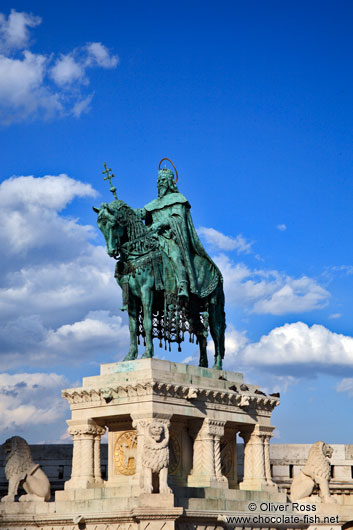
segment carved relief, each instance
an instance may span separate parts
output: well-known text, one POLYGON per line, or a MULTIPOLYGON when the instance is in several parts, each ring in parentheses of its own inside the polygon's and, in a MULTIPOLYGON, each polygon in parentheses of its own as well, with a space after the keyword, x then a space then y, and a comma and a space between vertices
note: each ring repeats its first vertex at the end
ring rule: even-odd
POLYGON ((221 451, 221 465, 222 475, 226 476, 227 477, 231 474, 233 463, 233 446, 232 441, 226 440, 221 440, 221 445, 220 443, 221 451))
POLYGON ((144 438, 144 445, 142 457, 143 475, 143 489, 145 493, 153 493, 152 478, 152 473, 158 473, 159 477, 159 489, 160 493, 171 493, 171 490, 168 486, 167 481, 169 461, 169 449, 168 445, 169 441, 169 431, 167 425, 166 425, 160 421, 152 421, 146 428, 144 438))
POLYGON ((178 437, 175 433, 170 433, 169 446, 169 475, 173 475, 177 473, 179 469, 181 461, 181 449, 178 437))
POLYGON ((114 450, 114 459, 115 469, 116 473, 128 476, 134 475, 136 471, 137 443, 137 434, 135 430, 130 430, 122 433, 117 439, 115 443, 114 450))

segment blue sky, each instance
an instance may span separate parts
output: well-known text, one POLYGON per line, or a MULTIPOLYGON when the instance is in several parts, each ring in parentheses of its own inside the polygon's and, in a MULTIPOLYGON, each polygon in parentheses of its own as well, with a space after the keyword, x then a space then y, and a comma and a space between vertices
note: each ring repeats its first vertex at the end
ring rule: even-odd
MULTIPOLYGON (((273 416, 277 442, 310 443, 320 439, 333 443, 352 443, 353 429, 347 420, 353 409, 353 349, 351 299, 353 283, 352 227, 352 130, 353 116, 352 31, 353 5, 349 1, 323 2, 151 2, 57 3, 32 2, 2 3, 0 19, 0 94, 1 184, 0 349, 1 437, 20 434, 33 443, 67 441, 65 421, 69 413, 59 390, 78 384, 83 376, 98 374, 99 364, 122 359, 128 348, 126 317, 120 312, 120 292, 113 279, 113 264, 106 254, 91 206, 110 199, 108 185, 102 178, 103 161, 113 168, 118 196, 134 207, 141 207, 155 197, 158 160, 171 157, 179 172, 179 188, 189 199, 195 224, 206 247, 224 273, 227 317, 227 348, 225 368, 244 371, 245 379, 269 391, 280 390, 282 401, 273 416)), ((195 362, 195 348, 187 344, 181 354, 156 349, 157 357, 195 362)))

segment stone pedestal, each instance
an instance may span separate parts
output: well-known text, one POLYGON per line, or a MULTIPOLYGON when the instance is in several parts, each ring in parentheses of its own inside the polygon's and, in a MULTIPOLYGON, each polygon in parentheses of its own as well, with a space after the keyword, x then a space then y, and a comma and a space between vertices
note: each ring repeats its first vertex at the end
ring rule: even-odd
POLYGON ((207 527, 215 530, 224 525, 219 520, 221 514, 247 512, 249 501, 281 503, 286 502, 286 495, 276 490, 271 478, 268 446, 273 428, 270 423, 272 411, 280 402, 277 398, 256 393, 256 387, 248 383, 246 392, 239 389, 243 382, 242 374, 203 368, 153 359, 142 360, 101 365, 101 375, 84 378, 81 387, 64 390, 62 394, 69 402, 72 416, 68 423, 73 440, 72 477, 66 482, 64 491, 56 491, 54 503, 11 503, 7 506, 0 506, 0 528, 33 528, 71 530, 78 527, 90 530, 146 530, 187 530, 191 526, 197 530, 207 527), (245 439, 245 479, 239 485, 236 452, 236 436, 239 432, 245 439), (100 458, 100 439, 108 430, 108 477, 102 481, 100 458))
POLYGON ((188 488, 201 488, 242 489, 266 491, 275 491, 276 487, 271 479, 268 444, 273 430, 270 420, 273 409, 280 401, 276 398, 255 393, 257 386, 247 385, 248 391, 241 391, 240 386, 243 382, 243 374, 214 370, 153 359, 140 360, 102 365, 100 376, 84 378, 82 387, 63 391, 63 395, 70 403, 72 418, 68 423, 74 442, 74 456, 72 476, 65 489, 101 487, 102 481, 99 472, 99 440, 106 427, 108 431, 108 477, 103 487, 122 487, 135 492, 143 492, 142 486, 144 473, 142 460, 146 430, 152 421, 164 422, 169 439, 169 451, 170 455, 168 481, 171 487, 184 487, 187 496, 188 488), (244 437, 245 447, 244 469, 244 481, 239 486, 236 465, 236 432, 244 437))
MULTIPOLYGON (((264 527, 261 517, 281 515, 277 507, 289 504, 286 493, 278 490, 272 480, 269 456, 269 442, 274 428, 270 424, 272 411, 279 402, 277 398, 256 393, 256 387, 248 384, 239 389, 243 381, 242 374, 214 370, 157 360, 144 360, 103 365, 99 376, 85 378, 81 387, 62 391, 70 404, 72 417, 68 422, 73 441, 72 476, 65 484, 65 491, 56 491, 55 502, 0 503, 0 529, 27 530, 43 529, 134 530, 216 530, 225 527, 226 516, 254 516, 246 528, 258 530, 264 527), (108 477, 102 481, 100 469, 100 438, 108 430, 108 477), (244 478, 239 484, 236 453, 236 437, 238 433, 244 440, 244 478), (257 506, 257 512, 249 511, 250 503, 257 506)), ((317 505, 315 529, 326 530, 328 522, 331 528, 350 528, 353 501, 347 494, 341 504, 317 505)), ((298 514, 290 504, 284 515, 313 517, 311 508, 298 514)), ((303 520, 295 526, 303 530, 309 525, 303 520)))

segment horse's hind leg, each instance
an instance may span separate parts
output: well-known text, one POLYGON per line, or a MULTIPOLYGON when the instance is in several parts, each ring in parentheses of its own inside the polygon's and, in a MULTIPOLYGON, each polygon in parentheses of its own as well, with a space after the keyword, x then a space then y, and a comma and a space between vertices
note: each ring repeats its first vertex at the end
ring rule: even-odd
POLYGON ((133 360, 137 358, 138 353, 137 338, 138 314, 137 305, 137 301, 135 296, 131 294, 129 300, 128 312, 129 318, 130 345, 129 353, 125 356, 124 361, 133 360))
POLYGON ((201 367, 208 367, 207 348, 207 331, 203 325, 200 316, 198 312, 190 313, 189 320, 192 328, 197 338, 199 345, 200 354, 199 365, 201 367))
POLYGON ((225 347, 224 343, 225 339, 225 332, 226 326, 225 319, 224 304, 225 304, 222 284, 219 284, 214 292, 210 295, 209 306, 209 317, 210 331, 215 347, 215 363, 212 369, 222 369, 222 361, 224 357, 225 347))

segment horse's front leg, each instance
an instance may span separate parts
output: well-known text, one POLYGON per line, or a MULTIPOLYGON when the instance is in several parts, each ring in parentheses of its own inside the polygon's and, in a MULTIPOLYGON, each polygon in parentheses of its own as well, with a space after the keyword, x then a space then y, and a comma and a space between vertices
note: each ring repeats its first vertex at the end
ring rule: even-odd
POLYGON ((199 344, 200 354, 199 366, 202 367, 208 367, 207 348, 207 339, 202 333, 197 335, 198 340, 199 344))
POLYGON ((129 321, 130 343, 130 348, 129 353, 125 356, 124 361, 132 360, 136 359, 138 354, 137 337, 138 316, 137 307, 137 301, 135 296, 131 294, 129 301, 128 309, 129 321))
POLYGON ((141 289, 141 298, 143 309, 144 316, 143 321, 143 325, 145 333, 146 347, 145 351, 142 358, 152 358, 154 353, 153 345, 152 332, 152 313, 153 295, 152 286, 146 284, 141 289))

